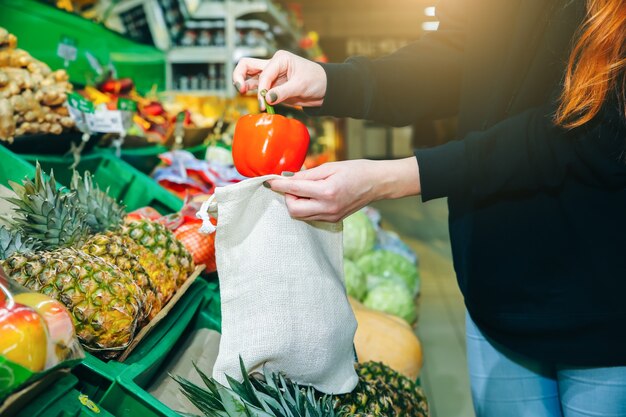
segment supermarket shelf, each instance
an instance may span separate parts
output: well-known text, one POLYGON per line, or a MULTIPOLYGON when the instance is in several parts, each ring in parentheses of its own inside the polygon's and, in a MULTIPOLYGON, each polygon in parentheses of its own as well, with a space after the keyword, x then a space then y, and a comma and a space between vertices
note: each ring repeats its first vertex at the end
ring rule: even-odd
POLYGON ((226 47, 178 47, 170 50, 167 54, 168 62, 173 63, 212 63, 225 62, 228 58, 228 51, 226 47))
POLYGON ((233 57, 234 62, 240 61, 239 60, 244 57, 249 57, 264 58, 269 57, 276 52, 276 48, 265 46, 261 46, 257 47, 237 47, 234 52, 233 57))
MULTIPOLYGON (((228 49, 225 47, 178 47, 169 51, 167 55, 168 62, 173 63, 218 63, 223 62, 229 59, 228 49)), ((272 55, 276 52, 276 48, 267 46, 247 47, 236 47, 232 55, 233 63, 244 57, 268 57, 272 55)))
POLYGON ((168 90, 163 94, 172 95, 195 96, 204 97, 208 96, 223 97, 228 97, 227 90, 168 90))
POLYGON ((285 13, 281 12, 271 0, 258 1, 239 1, 213 2, 203 2, 191 16, 193 19, 209 19, 219 17, 231 16, 237 19, 251 15, 265 14, 271 18, 272 23, 276 24, 281 27, 284 33, 289 35, 295 39, 299 38, 299 34, 290 23, 285 13))
POLYGON ((206 2, 201 2, 196 11, 190 14, 191 19, 198 19, 217 18, 226 16, 226 8, 225 3, 221 2, 213 1, 204 1, 206 2))

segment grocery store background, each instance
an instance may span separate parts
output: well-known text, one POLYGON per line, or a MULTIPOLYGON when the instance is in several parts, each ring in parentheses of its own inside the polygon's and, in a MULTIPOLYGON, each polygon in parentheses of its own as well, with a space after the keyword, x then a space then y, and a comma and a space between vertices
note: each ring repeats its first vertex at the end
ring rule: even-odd
MULTIPOLYGON (((21 47, 54 68, 67 67, 72 82, 88 84, 95 65, 105 67, 111 62, 120 77, 132 77, 138 89, 145 92, 155 90, 169 97, 185 96, 184 103, 205 110, 205 119, 218 119, 231 112, 241 112, 242 103, 233 101, 236 95, 229 76, 237 59, 246 56, 268 57, 277 49, 286 49, 319 61, 340 62, 353 54, 374 58, 391 52, 437 28, 435 0, 312 0, 250 1, 162 0, 79 1, 63 0, 46 2, 81 16, 84 21, 95 20, 106 25, 107 30, 43 11, 35 0, 0 0, 0 24, 18 36, 21 47), (109 31, 122 33, 124 38, 109 35, 109 31)), ((417 331, 424 350, 424 365, 421 378, 434 417, 473 417, 465 355, 464 309, 452 266, 447 224, 447 201, 440 199, 423 205, 417 197, 373 204, 381 213, 386 228, 397 232, 418 256, 422 280, 417 331)), ((311 162, 361 158, 384 159, 410 156, 413 148, 441 143, 455 135, 455 120, 415 121, 411 126, 396 128, 364 121, 325 118, 316 121, 311 162)))

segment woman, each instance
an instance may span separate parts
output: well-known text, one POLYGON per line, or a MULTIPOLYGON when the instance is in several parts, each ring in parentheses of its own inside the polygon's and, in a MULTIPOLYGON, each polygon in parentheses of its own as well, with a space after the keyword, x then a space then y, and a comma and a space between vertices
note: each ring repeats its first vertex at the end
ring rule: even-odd
POLYGON ((342 64, 316 64, 282 51, 269 60, 242 59, 232 77, 240 92, 268 89, 269 102, 303 105, 309 113, 364 118, 400 125, 423 119, 459 114, 459 140, 415 152, 415 157, 392 161, 361 160, 332 163, 271 182, 271 189, 285 194, 291 215, 299 219, 337 221, 374 200, 421 194, 423 201, 447 196, 454 265, 467 309, 467 344, 473 400, 478 417, 527 416, 626 416, 626 3, 622 0, 442 0, 437 6, 440 29, 389 56, 374 61, 354 57, 342 64))

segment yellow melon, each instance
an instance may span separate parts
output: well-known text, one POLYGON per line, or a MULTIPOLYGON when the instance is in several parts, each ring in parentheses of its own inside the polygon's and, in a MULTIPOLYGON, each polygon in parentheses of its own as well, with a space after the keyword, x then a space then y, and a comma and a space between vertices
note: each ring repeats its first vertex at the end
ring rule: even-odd
POLYGON ((420 342, 413 330, 406 322, 394 316, 367 308, 362 304, 350 297, 350 303, 353 309, 358 325, 355 337, 355 345, 359 362, 376 361, 382 362, 398 372, 414 380, 418 377, 423 363, 422 351, 420 342))

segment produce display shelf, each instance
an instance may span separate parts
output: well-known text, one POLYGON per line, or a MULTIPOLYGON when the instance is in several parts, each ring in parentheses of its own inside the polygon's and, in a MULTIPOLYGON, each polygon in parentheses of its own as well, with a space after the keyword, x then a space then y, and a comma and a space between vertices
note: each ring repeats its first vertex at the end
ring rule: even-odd
POLYGON ((11 408, 2 411, 2 417, 53 417, 68 416, 75 417, 114 417, 105 410, 100 409, 88 396, 78 391, 76 387, 79 383, 78 378, 65 370, 49 376, 50 381, 43 380, 34 384, 30 387, 31 395, 26 394, 20 403, 18 399, 19 409, 11 408))
POLYGON ((4 146, 0 146, 0 184, 4 186, 8 186, 8 181, 20 182, 25 177, 33 178, 35 174, 35 169, 33 165, 26 161, 21 157, 9 150, 4 146))
MULTIPOLYGON (((139 171, 148 175, 149 175, 160 162, 159 155, 166 152, 169 152, 171 149, 165 146, 157 145, 149 146, 134 148, 121 149, 120 156, 121 159, 139 171)), ((190 152, 199 159, 204 159, 207 147, 206 145, 199 145, 183 149, 190 152)), ((115 151, 111 148, 99 148, 95 151, 111 155, 114 155, 115 151)))
POLYGON ((168 359, 177 354, 185 342, 186 336, 199 329, 206 329, 220 331, 221 327, 220 320, 212 312, 215 308, 216 299, 208 297, 201 307, 194 312, 193 319, 183 327, 183 333, 175 339, 170 338, 171 346, 164 343, 145 353, 144 361, 152 363, 151 367, 140 366, 136 365, 131 366, 117 378, 117 382, 114 387, 100 402, 103 407, 118 417, 135 417, 139 415, 143 417, 177 417, 181 415, 176 411, 170 408, 147 391, 158 376, 167 370, 166 366, 168 359))
POLYGON ((165 316, 140 342, 123 362, 113 360, 105 361, 87 353, 84 362, 76 367, 73 372, 80 379, 80 390, 99 402, 111 396, 111 392, 115 392, 118 378, 131 368, 135 368, 140 372, 150 374, 150 369, 156 369, 165 358, 166 353, 171 349, 184 332, 186 327, 193 319, 195 313, 206 300, 209 295, 216 290, 216 285, 199 279, 194 281, 182 297, 165 316))
MULTIPOLYGON (((129 211, 148 206, 152 207, 163 214, 166 214, 179 211, 182 207, 182 200, 172 194, 163 188, 151 178, 125 162, 108 153, 97 152, 82 156, 81 160, 76 169, 81 173, 87 170, 93 174, 95 182, 112 197, 124 203, 129 211)), ((69 185, 73 174, 71 167, 73 161, 72 157, 24 154, 19 156, 33 165, 38 161, 46 172, 53 170, 56 180, 63 185, 69 185)), ((17 178, 13 176, 12 180, 21 180, 22 176, 17 178)))

